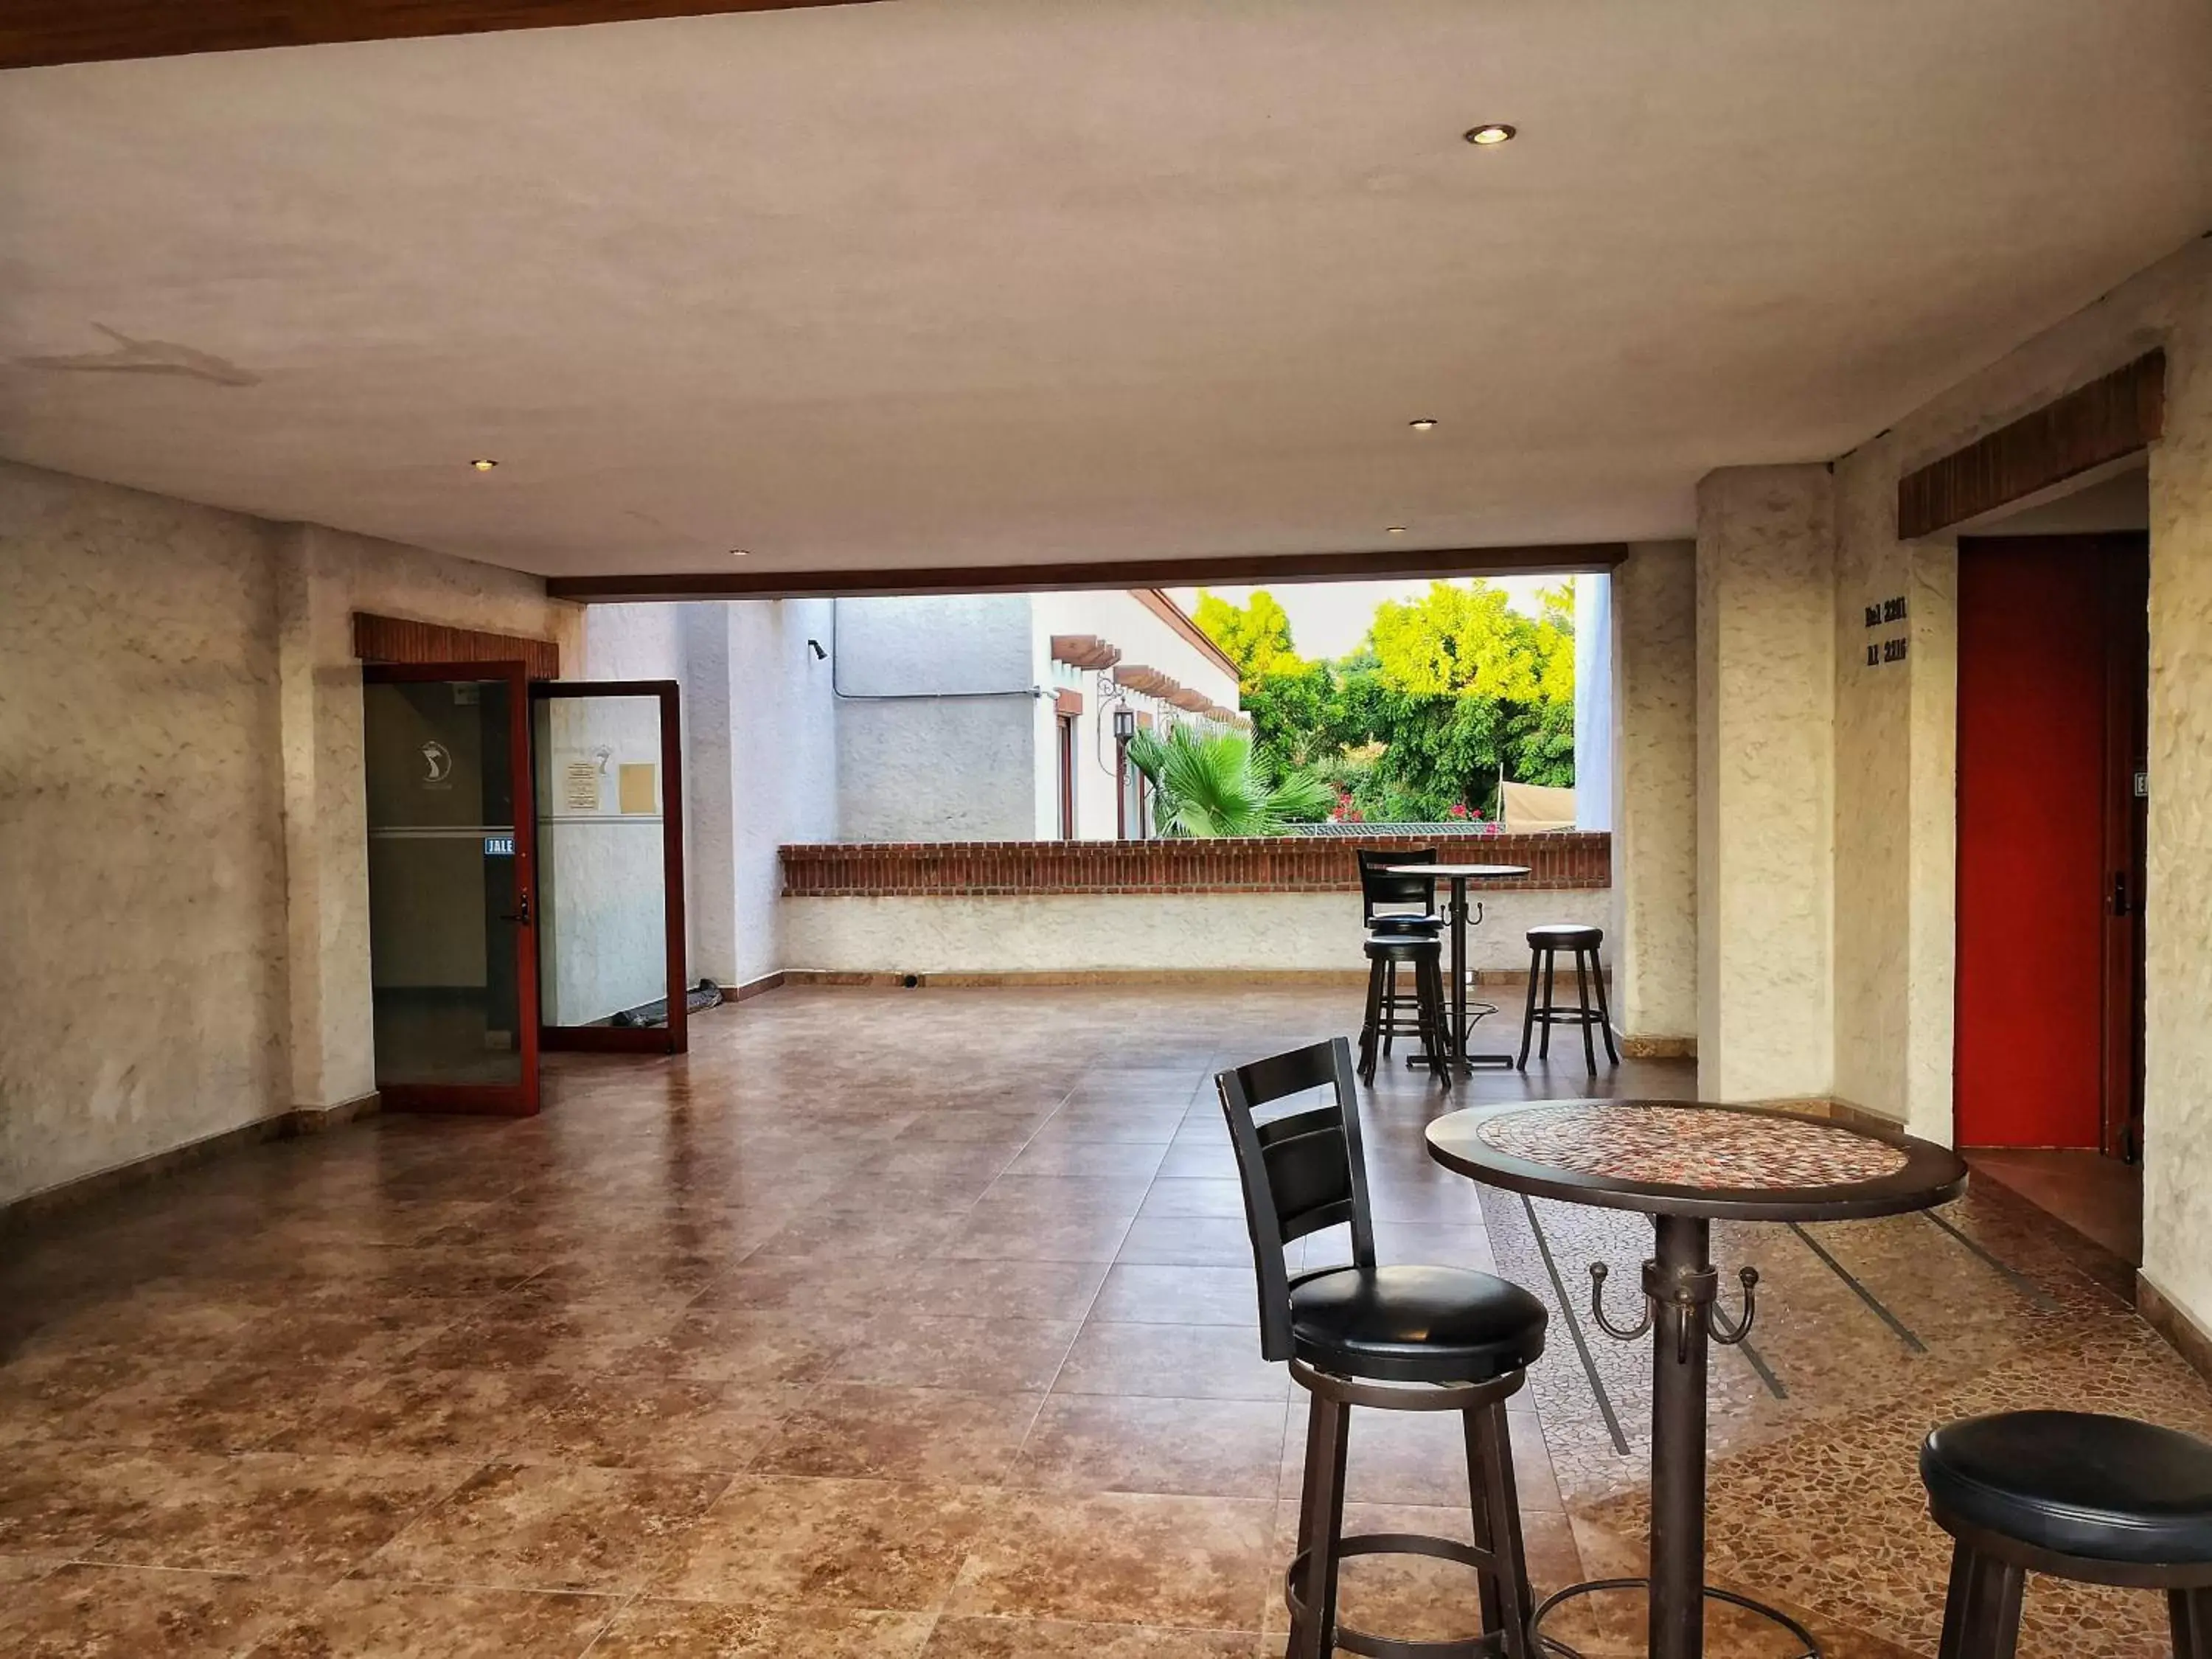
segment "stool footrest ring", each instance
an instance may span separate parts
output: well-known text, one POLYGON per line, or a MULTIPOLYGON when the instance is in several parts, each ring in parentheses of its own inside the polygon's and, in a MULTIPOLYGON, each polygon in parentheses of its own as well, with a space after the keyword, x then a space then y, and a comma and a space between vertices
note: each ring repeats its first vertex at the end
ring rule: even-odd
MULTIPOLYGON (((1581 1651, 1559 1638, 1543 1634, 1542 1623, 1557 1607, 1571 1600, 1602 1592, 1628 1589, 1649 1590, 1650 1580, 1644 1576, 1589 1581, 1567 1587, 1542 1600, 1530 1616, 1528 1630, 1533 1651, 1542 1656, 1556 1656, 1558 1659, 1583 1659, 1581 1651)), ((1801 1644, 1801 1650, 1790 1659, 1823 1659, 1817 1640, 1801 1623, 1776 1608, 1747 1597, 1708 1584, 1703 1588, 1704 1597, 1753 1613, 1778 1626, 1801 1644)))
MULTIPOLYGON (((1492 1632, 1470 1638, 1427 1640, 1385 1637, 1351 1627, 1339 1620, 1333 1633, 1334 1647, 1371 1659, 1498 1659, 1504 1652, 1504 1632, 1492 1632)), ((1496 1571, 1496 1559, 1491 1553, 1454 1540, 1419 1534, 1377 1533, 1348 1535, 1339 1542, 1340 1559, 1360 1555, 1414 1554, 1455 1562, 1480 1571, 1496 1571)), ((1305 1601, 1299 1588, 1311 1553, 1302 1553, 1291 1562, 1285 1577, 1285 1601, 1296 1626, 1305 1620, 1305 1601)))

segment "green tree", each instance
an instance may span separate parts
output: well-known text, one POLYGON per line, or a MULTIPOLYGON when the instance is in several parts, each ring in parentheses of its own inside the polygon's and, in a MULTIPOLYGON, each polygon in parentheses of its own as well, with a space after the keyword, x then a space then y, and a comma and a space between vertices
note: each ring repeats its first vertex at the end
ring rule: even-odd
POLYGON ((1237 666, 1241 684, 1247 687, 1273 674, 1299 672, 1308 665, 1296 653, 1289 618, 1279 602, 1266 589, 1255 592, 1246 605, 1239 607, 1217 595, 1200 589, 1194 616, 1194 622, 1237 666))
POLYGON ((1300 771, 1275 775, 1241 733, 1202 735, 1179 725, 1164 741, 1152 732, 1139 732, 1128 744, 1127 755, 1152 786, 1154 824, 1164 836, 1204 837, 1272 836, 1291 823, 1318 821, 1327 817, 1335 800, 1334 792, 1319 778, 1300 771))

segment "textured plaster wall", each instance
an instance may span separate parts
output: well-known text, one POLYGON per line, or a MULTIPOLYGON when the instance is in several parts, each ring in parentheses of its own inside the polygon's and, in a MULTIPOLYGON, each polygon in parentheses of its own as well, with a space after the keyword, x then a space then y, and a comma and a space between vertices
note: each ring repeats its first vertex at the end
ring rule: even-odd
POLYGON ((501 568, 314 526, 294 526, 279 532, 280 652, 284 702, 283 756, 291 998, 291 1106, 328 1106, 360 1097, 374 1090, 374 1064, 370 1010, 367 853, 360 665, 352 656, 351 615, 358 611, 561 641, 564 671, 573 674, 582 647, 582 611, 546 598, 540 580, 501 568))
POLYGON ((291 1109, 347 1101, 373 1089, 359 672, 351 657, 349 614, 356 608, 503 631, 574 636, 571 609, 550 604, 532 578, 312 527, 276 525, 49 472, 0 463, 0 1201, 291 1109))
POLYGON ((850 840, 930 841, 1033 838, 1039 831, 1039 716, 1028 595, 1012 594, 832 600, 836 629, 838 812, 840 833, 850 840))
POLYGON ((1616 763, 1613 777, 1613 883, 1610 941, 1613 953, 1616 1022, 1631 1038, 1694 1039, 1698 1030, 1697 576, 1694 542, 1638 543, 1611 578, 1612 698, 1616 763))
POLYGON ((275 527, 179 502, 0 463, 0 1200, 285 1109, 288 1100, 284 858, 275 527))
MULTIPOLYGON (((1030 896, 810 898, 787 900, 790 967, 845 972, 976 972, 1214 969, 1364 971, 1357 895, 1297 893, 1056 895, 1030 896)), ((1526 928, 1544 922, 1604 924, 1609 896, 1601 890, 1485 894, 1486 921, 1469 937, 1470 960, 1478 969, 1527 970, 1526 928)))
POLYGON ((1835 678, 1832 476, 1824 465, 1723 469, 1700 481, 1697 499, 1698 1033, 1701 1096, 1719 1101, 1826 1095, 1834 1078, 1831 963, 1835 678))
POLYGON ((732 878, 738 927, 733 983, 756 979, 787 964, 788 947, 779 848, 785 842, 836 840, 845 835, 840 819, 837 732, 846 711, 831 696, 830 663, 813 658, 808 640, 829 643, 832 600, 806 599, 719 605, 726 617, 732 706, 738 718, 732 741, 735 811, 732 878))
POLYGON ((1955 559, 1951 538, 1916 544, 1898 542, 1893 510, 1897 478, 2157 346, 2167 354, 2166 433, 2149 453, 2151 597, 2149 869, 2145 916, 2147 951, 2144 1274, 2201 1327, 2212 1328, 2212 1099, 2203 1084, 2212 1066, 2212 242, 2196 241, 1927 404, 1838 462, 1838 639, 1850 635, 1867 589, 1911 595, 1910 674, 1862 676, 1838 653, 1838 775, 1863 775, 1882 810, 1857 817, 1848 797, 1838 802, 1838 1090, 1856 1103, 1905 1120, 1916 1132, 1948 1140, 1952 1131, 1952 986, 1955 933, 1955 559))

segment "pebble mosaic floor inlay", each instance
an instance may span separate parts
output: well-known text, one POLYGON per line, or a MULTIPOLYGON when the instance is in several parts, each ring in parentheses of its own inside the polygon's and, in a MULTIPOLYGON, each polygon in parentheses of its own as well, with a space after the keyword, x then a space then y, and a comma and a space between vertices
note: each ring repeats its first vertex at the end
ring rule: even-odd
POLYGON ((1554 1106, 1502 1114, 1480 1124, 1477 1136, 1500 1153, 1571 1172, 1650 1184, 1706 1189, 1807 1188, 1874 1180, 1904 1168, 1907 1156, 1895 1146, 1831 1124, 1709 1109, 1625 1102, 1554 1106))
MULTIPOLYGON (((684 1058, 551 1057, 544 1115, 529 1121, 392 1117, 247 1150, 0 1239, 0 1656, 27 1659, 1248 1659, 1283 1651, 1280 1570, 1291 1551, 1304 1443, 1302 1395, 1258 1353, 1250 1257, 1212 1072, 1356 1023, 1357 991, 787 989, 697 1018, 684 1058)), ((1715 1261, 1763 1273, 1753 1340, 1713 1356, 1711 1543, 1714 1577, 1805 1616, 1835 1659, 1928 1659, 1940 1619, 1948 1541, 1926 1519, 1912 1463, 1919 1437, 1943 1416, 2014 1406, 2089 1405, 2212 1435, 2212 1393, 2113 1294, 2122 1279, 2001 1188, 1979 1185, 1937 1215, 1812 1226, 1717 1223, 1715 1261)), ((1381 1255, 1505 1273, 1549 1304, 1553 1337, 1509 1419, 1535 1585, 1640 1570, 1648 1459, 1650 1346, 1608 1341, 1589 1319, 1589 1262, 1612 1262, 1618 1316, 1652 1239, 1647 1217, 1483 1189, 1429 1159, 1421 1131, 1447 1109, 1589 1094, 1579 1054, 1547 1071, 1479 1073, 1446 1097, 1395 1057, 1361 1101, 1381 1255)), ((1468 1533, 1458 1425, 1420 1413, 1355 1413, 1346 1516, 1351 1529, 1468 1533)), ((2154 1595, 2031 1583, 2021 1659, 2164 1659, 2163 1606, 2154 1595)), ((1413 1638, 1471 1634, 1474 1589, 1449 1563, 1365 1558, 1346 1568, 1345 1618, 1413 1638)), ((1624 1098, 1689 1098, 1693 1066, 1630 1060, 1597 1085, 1624 1098)), ((1574 1632, 1591 1659, 1635 1654, 1639 1608, 1617 1597, 1574 1632)), ((1715 1619, 1712 1659, 1771 1659, 1771 1638, 1715 1619)), ((1292 1246, 1293 1267, 1343 1259, 1340 1230, 1292 1246)))

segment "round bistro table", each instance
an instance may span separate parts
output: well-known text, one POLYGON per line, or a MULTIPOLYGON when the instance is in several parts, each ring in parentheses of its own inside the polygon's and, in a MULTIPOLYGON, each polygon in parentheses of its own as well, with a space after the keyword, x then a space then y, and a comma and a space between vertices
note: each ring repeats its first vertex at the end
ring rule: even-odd
MULTIPOLYGON (((1467 937, 1469 908, 1468 890, 1469 881, 1517 878, 1531 872, 1527 866, 1438 863, 1389 866, 1384 872, 1395 876, 1430 878, 1449 884, 1450 957, 1452 989, 1449 1060, 1466 1069, 1486 1065, 1510 1069, 1515 1065, 1513 1055, 1470 1053, 1468 1044, 1467 937)), ((1409 1056, 1408 1065, 1425 1063, 1424 1056, 1409 1056)), ((1485 1004, 1483 1013, 1495 1012, 1494 1006, 1485 1004)))
POLYGON ((1707 1342, 1734 1346, 1748 1334, 1755 1312, 1756 1272, 1742 1268, 1743 1310, 1732 1322, 1717 1308, 1718 1273, 1709 1258, 1712 1220, 1813 1222, 1875 1218, 1930 1208, 1954 1199, 1966 1187, 1966 1166, 1953 1151, 1894 1131, 1866 1129, 1774 1110, 1678 1102, 1572 1100, 1509 1104, 1458 1111, 1433 1121, 1425 1133, 1433 1160, 1484 1185, 1573 1203, 1646 1212, 1655 1220, 1656 1254, 1643 1265, 1644 1319, 1631 1328, 1619 1326, 1603 1310, 1604 1264, 1592 1264, 1593 1310, 1600 1328, 1620 1340, 1654 1333, 1650 1577, 1578 1583, 1548 1598, 1531 1617, 1532 1644, 1539 1653, 1574 1651, 1540 1632, 1542 1619, 1563 1601, 1601 1590, 1648 1586, 1650 1659, 1699 1659, 1704 1650, 1704 1601, 1717 1598, 1773 1620, 1817 1656, 1817 1644, 1802 1626, 1775 1609, 1705 1584, 1707 1342))

